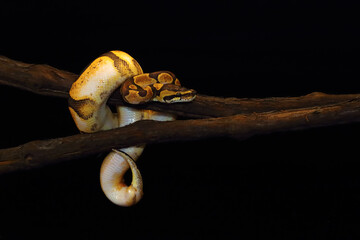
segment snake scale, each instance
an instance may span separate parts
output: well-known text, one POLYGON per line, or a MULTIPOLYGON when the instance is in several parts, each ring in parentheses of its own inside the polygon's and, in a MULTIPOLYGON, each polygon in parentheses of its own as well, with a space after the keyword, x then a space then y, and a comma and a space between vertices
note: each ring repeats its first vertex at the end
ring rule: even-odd
MULTIPOLYGON (((141 120, 148 119, 160 121, 170 121, 175 119, 175 116, 167 113, 156 112, 151 110, 141 110, 126 106, 117 106, 114 113, 107 104, 107 100, 114 91, 120 87, 120 92, 124 100, 130 104, 143 104, 150 101, 156 101, 165 103, 186 102, 192 101, 196 96, 196 91, 182 87, 180 82, 173 73, 166 71, 161 71, 150 73, 144 73, 138 62, 127 53, 120 51, 110 51, 97 58, 89 65, 72 85, 69 94, 68 104, 70 112, 77 127, 83 133, 89 133, 121 127, 135 122, 141 120)), ((103 162, 100 171, 100 181, 102 190, 110 201, 121 206, 130 206, 135 204, 143 197, 143 184, 141 175, 135 163, 135 162, 141 154, 145 145, 129 147, 111 151, 106 157, 103 162), (124 175, 130 167, 132 174, 132 180, 129 187, 124 181, 124 175)))

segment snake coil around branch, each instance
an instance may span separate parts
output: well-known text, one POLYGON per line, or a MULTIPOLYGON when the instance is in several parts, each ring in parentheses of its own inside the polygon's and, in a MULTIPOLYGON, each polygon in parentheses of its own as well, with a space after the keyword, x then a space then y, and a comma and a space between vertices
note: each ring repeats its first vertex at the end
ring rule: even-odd
MULTIPOLYGON (((187 141, 219 136, 226 136, 241 139, 245 139, 254 135, 283 131, 288 131, 356 122, 360 121, 360 94, 349 94, 335 95, 316 92, 304 96, 296 97, 253 99, 224 98, 198 95, 194 101, 184 104, 164 104, 153 102, 142 106, 142 108, 198 119, 178 120, 170 122, 140 121, 130 125, 114 129, 86 134, 79 134, 61 138, 45 140, 35 140, 16 147, 0 150, 0 173, 5 173, 36 168, 64 161, 72 160, 98 153, 115 149, 151 143, 158 143, 172 141, 187 141)), ((37 94, 68 98, 71 85, 78 77, 78 75, 57 69, 47 65, 40 65, 24 63, 0 56, 0 83, 33 92, 37 94)), ((108 104, 112 105, 129 106, 116 91, 109 97, 108 104)))

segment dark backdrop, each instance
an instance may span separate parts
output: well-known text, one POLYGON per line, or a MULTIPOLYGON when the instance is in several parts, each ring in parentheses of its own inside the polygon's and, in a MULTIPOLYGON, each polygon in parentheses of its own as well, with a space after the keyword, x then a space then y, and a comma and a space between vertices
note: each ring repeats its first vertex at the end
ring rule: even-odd
MULTIPOLYGON (((265 239, 272 237, 279 239, 317 239, 321 238, 357 239, 360 220, 360 187, 358 149, 359 123, 339 126, 253 137, 245 141, 240 141, 218 138, 200 141, 149 145, 137 163, 143 175, 145 196, 139 204, 130 208, 116 207, 105 198, 99 186, 99 170, 104 154, 31 171, 0 176, 0 239, 20 239, 37 236, 56 238, 104 239, 108 237, 141 239, 186 239, 204 236, 235 239, 247 237, 265 239)), ((184 85, 203 94, 228 97, 252 97, 297 96, 316 91, 331 93, 360 93, 358 81, 359 47, 358 6, 340 1, 282 1, 275 3, 265 0, 248 1, 121 1, 113 2, 49 1, 44 3, 20 2, 2 3, 0 10, 0 54, 18 60, 30 63, 45 63, 58 68, 78 73, 90 62, 102 53, 116 49, 126 51, 136 58, 145 71, 170 70, 177 74, 184 85)), ((1 85, 0 90, 2 117, 1 148, 12 147, 32 140, 54 138, 78 133, 68 112, 66 100, 40 96, 1 85)))

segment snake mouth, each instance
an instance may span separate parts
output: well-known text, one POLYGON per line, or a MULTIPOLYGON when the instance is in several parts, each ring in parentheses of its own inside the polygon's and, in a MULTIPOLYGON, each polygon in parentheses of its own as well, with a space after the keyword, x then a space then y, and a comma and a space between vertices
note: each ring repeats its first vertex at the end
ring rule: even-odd
POLYGON ((172 103, 185 102, 189 102, 193 100, 196 96, 196 91, 192 89, 188 89, 182 88, 182 90, 173 92, 170 94, 166 96, 163 96, 162 98, 165 103, 172 103))

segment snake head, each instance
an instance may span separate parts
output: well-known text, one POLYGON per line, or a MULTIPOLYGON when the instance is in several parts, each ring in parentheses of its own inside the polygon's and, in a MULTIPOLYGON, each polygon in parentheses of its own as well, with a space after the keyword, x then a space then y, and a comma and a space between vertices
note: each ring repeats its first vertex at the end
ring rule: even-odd
POLYGON ((188 89, 175 84, 163 84, 160 89, 155 91, 155 96, 152 101, 157 101, 165 103, 191 102, 196 96, 196 91, 192 89, 188 89))
POLYGON ((174 74, 168 71, 159 71, 157 72, 140 74, 126 80, 122 85, 120 89, 120 93, 125 101, 131 104, 142 104, 151 101, 156 101, 164 103, 188 102, 193 100, 196 96, 196 91, 194 90, 181 87, 180 81, 176 77, 174 74))

